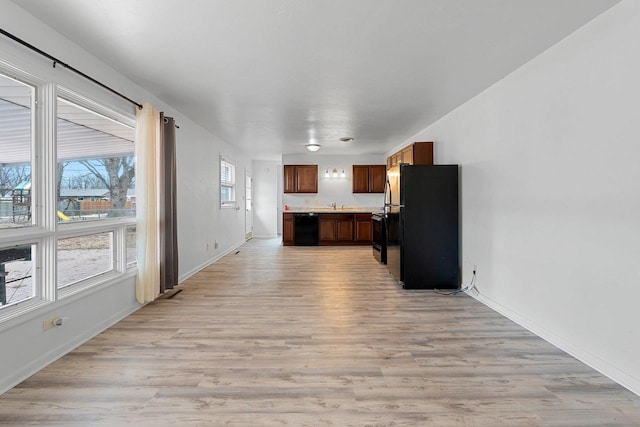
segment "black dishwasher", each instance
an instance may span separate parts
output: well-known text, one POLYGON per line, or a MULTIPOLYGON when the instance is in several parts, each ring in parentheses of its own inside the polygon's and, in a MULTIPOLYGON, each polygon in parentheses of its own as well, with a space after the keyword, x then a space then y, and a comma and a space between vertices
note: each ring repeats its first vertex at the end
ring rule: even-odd
POLYGON ((319 238, 318 225, 318 215, 315 213, 296 213, 294 216, 294 244, 304 246, 317 246, 319 238))

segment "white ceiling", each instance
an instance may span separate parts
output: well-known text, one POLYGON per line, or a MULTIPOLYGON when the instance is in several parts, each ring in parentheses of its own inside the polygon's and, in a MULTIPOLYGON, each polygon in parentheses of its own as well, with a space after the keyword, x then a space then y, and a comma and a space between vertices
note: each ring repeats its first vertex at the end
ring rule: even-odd
MULTIPOLYGON (((227 142, 237 145, 256 158, 274 158, 280 155, 303 152, 303 145, 313 138, 322 145, 321 154, 385 153, 494 83, 618 2, 618 0, 134 0, 14 0, 14 2, 227 142), (346 135, 356 139, 348 144, 337 140, 346 135)), ((50 52, 64 61, 64 52, 50 52)))

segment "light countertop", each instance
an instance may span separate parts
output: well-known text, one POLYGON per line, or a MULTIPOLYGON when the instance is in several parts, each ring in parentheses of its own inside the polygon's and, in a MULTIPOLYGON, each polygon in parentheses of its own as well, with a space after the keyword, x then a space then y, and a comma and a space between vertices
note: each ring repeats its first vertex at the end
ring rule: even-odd
POLYGON ((288 210, 283 209, 282 212, 285 213, 366 213, 381 212, 381 207, 360 207, 346 206, 344 207, 338 206, 334 209, 333 207, 319 207, 289 207, 288 210))

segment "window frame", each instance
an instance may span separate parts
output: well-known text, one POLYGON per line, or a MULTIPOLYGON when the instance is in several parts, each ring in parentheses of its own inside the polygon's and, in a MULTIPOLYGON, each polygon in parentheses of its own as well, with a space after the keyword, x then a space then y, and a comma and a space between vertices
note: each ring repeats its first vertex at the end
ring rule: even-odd
POLYGON ((55 262, 57 268, 57 246, 58 240, 77 237, 96 235, 106 233, 112 233, 111 251, 112 255, 112 269, 108 271, 96 274, 66 285, 62 287, 58 287, 57 279, 58 277, 56 267, 55 285, 58 299, 62 300, 78 293, 94 287, 103 283, 123 276, 129 273, 134 274, 133 268, 128 268, 126 261, 118 253, 122 253, 121 248, 122 236, 126 228, 130 221, 125 221, 118 223, 118 219, 110 220, 85 222, 62 224, 55 240, 56 249, 55 256, 55 262))
POLYGON ((2 244, 0 247, 0 251, 10 249, 27 246, 31 246, 31 256, 32 284, 31 286, 33 295, 29 298, 12 303, 8 303, 2 307, 8 308, 14 306, 22 305, 28 307, 32 305, 33 300, 37 300, 40 296, 41 290, 36 285, 39 280, 40 271, 36 267, 39 255, 39 246, 37 242, 32 242, 30 243, 8 244, 2 244))
MULTIPOLYGON (((57 228, 56 249, 56 264, 57 262, 57 241, 61 239, 94 235, 105 233, 112 233, 111 249, 112 253, 112 269, 86 278, 57 289, 59 299, 63 299, 129 273, 134 273, 137 263, 128 264, 126 260, 126 228, 136 224, 136 216, 132 217, 119 217, 88 221, 80 221, 65 223, 56 223, 57 228)), ((81 95, 62 86, 58 86, 55 99, 56 107, 56 121, 57 117, 57 103, 59 98, 72 103, 91 112, 135 129, 135 119, 132 113, 130 118, 113 110, 106 106, 81 95)), ((54 198, 57 206, 57 193, 54 198)), ((58 274, 56 270, 56 287, 58 274)), ((56 166, 58 160, 56 155, 56 166)))
POLYGON ((236 167, 231 161, 224 157, 220 155, 219 162, 219 175, 218 173, 219 182, 220 209, 228 209, 232 208, 235 209, 237 205, 237 192, 236 167), (224 167, 228 167, 231 168, 231 180, 229 181, 223 180, 223 174, 222 172, 224 167), (229 188, 231 192, 231 196, 232 200, 223 200, 223 188, 229 188))
MULTIPOLYGON (((58 99, 62 99, 64 101, 75 105, 75 106, 112 121, 131 128, 135 131, 135 118, 130 118, 107 107, 66 88, 59 85, 56 98, 56 111, 58 99)), ((121 221, 128 217, 116 217, 118 218, 101 219, 98 221, 109 221, 107 220, 121 221)), ((77 198, 78 201, 83 201, 88 199, 88 196, 82 196, 77 198)), ((135 149, 133 155, 135 163, 135 149)), ((56 113, 56 120, 58 119, 58 115, 56 113)))
POLYGON ((120 123, 135 128, 135 114, 133 107, 129 115, 110 108, 110 102, 103 99, 97 102, 53 82, 39 78, 0 59, 0 74, 33 88, 31 139, 32 222, 24 227, 0 228, 0 249, 33 244, 32 260, 33 264, 33 297, 19 302, 0 306, 0 331, 27 315, 37 315, 38 310, 76 295, 95 291, 135 276, 137 261, 127 262, 126 236, 128 227, 136 224, 136 216, 109 218, 98 221, 82 221, 71 223, 59 223, 56 216, 57 208, 56 180, 57 158, 57 102, 59 97, 120 123), (58 289, 57 284, 57 239, 105 233, 112 233, 111 249, 113 254, 111 270, 70 284, 58 289))
POLYGON ((40 147, 39 140, 41 136, 39 124, 43 121, 40 105, 43 101, 45 89, 47 82, 31 74, 0 60, 0 74, 21 84, 32 87, 31 101, 30 158, 29 162, 31 178, 31 222, 23 226, 16 228, 22 231, 26 229, 32 229, 38 226, 37 221, 39 217, 38 213, 41 200, 37 197, 41 192, 36 189, 34 183, 40 174, 38 170, 36 161, 38 157, 36 150, 40 147))
POLYGON ((55 85, 0 60, 0 74, 19 82, 33 87, 31 114, 31 145, 30 150, 31 184, 31 224, 16 228, 0 229, 0 247, 4 249, 16 246, 32 245, 36 247, 32 254, 34 272, 33 285, 34 296, 26 300, 6 305, 0 307, 0 324, 50 304, 55 301, 55 296, 50 279, 44 272, 50 269, 50 260, 45 257, 45 247, 49 243, 48 239, 55 230, 55 225, 53 221, 46 221, 46 215, 44 206, 47 183, 46 175, 51 171, 47 166, 51 157, 51 149, 46 151, 45 147, 51 148, 51 132, 46 132, 43 125, 48 120, 45 114, 47 110, 46 105, 52 100, 50 95, 55 85))

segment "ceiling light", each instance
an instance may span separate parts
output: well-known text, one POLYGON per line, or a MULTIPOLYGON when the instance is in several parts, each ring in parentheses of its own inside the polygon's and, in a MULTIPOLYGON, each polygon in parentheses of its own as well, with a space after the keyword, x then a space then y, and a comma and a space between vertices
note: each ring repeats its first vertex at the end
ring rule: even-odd
POLYGON ((340 141, 345 142, 350 142, 354 140, 354 138, 352 137, 343 137, 339 139, 340 141))
POLYGON ((319 150, 321 146, 317 143, 309 143, 305 145, 305 147, 306 149, 311 152, 315 152, 319 150))

